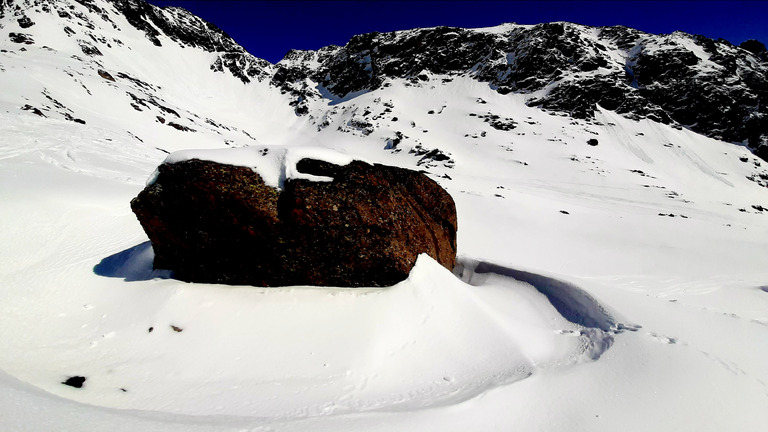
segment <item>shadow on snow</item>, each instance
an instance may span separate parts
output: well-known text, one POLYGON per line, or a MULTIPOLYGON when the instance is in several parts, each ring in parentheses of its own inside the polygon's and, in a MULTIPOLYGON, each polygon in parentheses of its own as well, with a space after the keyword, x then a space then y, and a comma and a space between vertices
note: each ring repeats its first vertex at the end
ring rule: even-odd
POLYGON ((108 277, 121 278, 128 282, 137 281, 144 281, 156 279, 167 279, 172 278, 172 272, 169 270, 157 270, 153 269, 154 252, 149 241, 140 244, 117 253, 103 259, 93 268, 94 273, 100 276, 108 277))

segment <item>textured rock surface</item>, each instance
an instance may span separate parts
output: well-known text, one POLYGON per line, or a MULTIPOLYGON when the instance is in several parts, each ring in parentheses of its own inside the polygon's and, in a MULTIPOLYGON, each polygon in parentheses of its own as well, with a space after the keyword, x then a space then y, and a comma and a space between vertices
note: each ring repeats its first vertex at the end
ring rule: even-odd
POLYGON ((267 286, 304 285, 335 286, 388 286, 405 279, 420 253, 426 253, 451 270, 455 262, 457 221, 453 199, 439 185, 421 173, 400 168, 355 162, 343 167, 309 159, 302 159, 297 166, 300 172, 334 178, 330 183, 297 179, 287 180, 283 192, 265 185, 260 176, 250 169, 194 159, 190 161, 160 165, 157 181, 143 190, 130 204, 152 243, 155 253, 155 268, 172 269, 177 278, 189 281, 267 286))

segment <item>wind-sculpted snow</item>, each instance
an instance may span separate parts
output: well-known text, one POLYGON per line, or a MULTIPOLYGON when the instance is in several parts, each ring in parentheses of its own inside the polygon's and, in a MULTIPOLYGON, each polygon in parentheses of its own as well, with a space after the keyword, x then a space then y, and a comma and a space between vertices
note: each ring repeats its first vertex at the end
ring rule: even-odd
POLYGON ((571 322, 586 327, 595 328, 605 331, 616 329, 616 322, 594 298, 574 285, 538 274, 512 269, 486 262, 479 262, 465 261, 458 272, 460 277, 468 283, 473 284, 480 284, 485 275, 495 275, 509 278, 529 284, 546 297, 564 318, 571 322))
MULTIPOLYGON (((572 322, 557 311, 570 299, 558 298, 559 308, 550 303, 555 297, 541 296, 534 287, 497 273, 501 278, 470 278, 470 285, 460 281, 428 257, 422 255, 408 280, 388 289, 325 291, 300 287, 280 289, 239 289, 220 297, 213 288, 188 290, 177 285, 185 294, 150 307, 183 312, 176 324, 184 328, 182 344, 165 352, 169 376, 122 384, 133 392, 144 392, 143 397, 175 399, 163 411, 201 415, 209 412, 184 408, 198 398, 205 398, 210 406, 225 405, 225 410, 211 410, 210 414, 268 417, 333 415, 374 410, 409 410, 458 403, 503 385, 507 385, 550 369, 599 358, 594 346, 609 348, 609 335, 572 322), (195 366, 197 376, 187 374, 186 380, 198 382, 195 394, 185 396, 171 371, 197 357, 202 346, 209 352, 204 364, 195 366), (230 364, 232 354, 249 367, 236 373, 241 384, 225 393, 207 377, 215 375, 222 384, 235 377, 230 364), (250 401, 247 407, 226 403, 247 394, 250 401), (212 295, 219 298, 220 307, 212 310, 204 305, 212 295), (247 306, 248 314, 228 314, 225 308, 247 306), (255 334, 245 331, 250 328, 263 328, 267 333, 255 334), (281 328, 280 336, 270 334, 269 328, 281 328), (184 321, 182 315, 197 316, 193 321, 184 321), (542 313, 525 312, 532 305, 542 313), (280 388, 271 383, 280 375, 280 388), (226 341, 217 339, 227 333, 226 341)), ((132 270, 114 272, 131 280, 143 280, 140 276, 152 271, 151 264, 136 251, 126 255, 126 251, 105 260, 96 267, 99 272, 121 260, 117 267, 132 270)), ((126 405, 115 400, 106 405, 137 409, 152 409, 144 401, 134 398, 126 405)), ((157 328, 143 338, 173 340, 176 336, 155 324, 157 328)), ((105 394, 94 377, 90 395, 105 394)), ((83 393, 88 403, 103 404, 83 393)), ((95 364, 90 375, 103 375, 95 364)), ((141 362, 156 363, 149 357, 141 362)))

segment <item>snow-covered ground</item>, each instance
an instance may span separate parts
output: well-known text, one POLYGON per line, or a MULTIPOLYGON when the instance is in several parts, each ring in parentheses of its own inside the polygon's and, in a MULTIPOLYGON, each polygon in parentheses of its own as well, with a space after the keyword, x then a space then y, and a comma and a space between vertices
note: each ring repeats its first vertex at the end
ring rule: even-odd
POLYGON ((94 61, 76 62, 54 37, 21 51, 13 44, 0 57, 0 287, 0 431, 285 431, 540 430, 545 431, 764 430, 768 422, 768 210, 768 190, 747 179, 759 163, 745 148, 645 120, 633 121, 604 110, 591 123, 526 107, 524 95, 502 95, 469 78, 435 76, 418 84, 399 81, 343 101, 314 100, 308 116, 296 117, 285 95, 263 83, 248 84, 207 69, 210 55, 167 45, 159 58, 144 36, 122 31, 119 38, 145 61, 125 60, 127 51, 94 61), (459 222, 459 264, 452 274, 423 255, 407 280, 387 289, 293 287, 255 288, 183 283, 151 269, 152 251, 128 204, 171 150, 249 146, 323 147, 357 158, 428 171, 456 200, 459 222), (106 80, 97 71, 122 72, 159 88, 149 90, 128 79, 106 80), (159 114, 196 130, 183 132, 155 119, 159 114), (132 109, 127 92, 158 103, 132 109), (82 389, 61 384, 71 376, 87 377, 82 389), (490 126, 495 119, 515 126, 508 131, 490 126), (28 104, 43 110, 46 118, 20 108, 28 104), (448 158, 424 159, 435 148, 448 158), (87 123, 67 121, 64 112, 87 123))

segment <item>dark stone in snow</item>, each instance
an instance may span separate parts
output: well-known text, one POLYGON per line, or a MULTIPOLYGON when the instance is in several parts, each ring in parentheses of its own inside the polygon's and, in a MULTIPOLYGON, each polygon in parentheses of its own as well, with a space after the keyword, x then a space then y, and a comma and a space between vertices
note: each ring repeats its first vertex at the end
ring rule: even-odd
POLYGON ((27 111, 31 111, 35 114, 42 117, 46 117, 43 112, 39 109, 35 107, 28 104, 27 104, 20 109, 27 111))
POLYGON ((108 72, 101 69, 99 69, 98 72, 99 76, 106 80, 108 80, 114 82, 115 82, 115 78, 109 73, 108 72))
POLYGON ((593 138, 592 138, 587 141, 587 143, 588 145, 593 146, 597 146, 598 144, 598 140, 593 138))
POLYGON ((81 50, 85 55, 94 56, 101 56, 103 55, 101 51, 95 46, 91 44, 88 42, 80 42, 80 46, 81 50))
POLYGON ((355 161, 343 167, 307 158, 296 164, 299 172, 334 178, 329 182, 316 182, 300 179, 287 179, 282 191, 266 185, 258 174, 249 168, 196 160, 160 165, 157 181, 143 190, 130 204, 151 241, 155 254, 154 268, 173 270, 175 277, 186 281, 264 286, 308 285, 329 286, 389 286, 406 279, 419 253, 426 253, 450 270, 455 264, 457 223, 455 205, 450 195, 426 175, 406 169, 355 161))
POLYGON ((28 28, 34 25, 35 24, 30 18, 26 16, 23 16, 17 20, 18 23, 21 28, 28 28))
POLYGON ((195 132, 195 130, 186 126, 173 122, 168 122, 167 125, 181 131, 188 132, 195 132))
POLYGON ((86 380, 86 378, 81 376, 74 376, 67 378, 67 380, 63 382, 62 383, 62 384, 76 388, 82 388, 84 383, 86 380))
POLYGON ((34 44, 34 41, 31 35, 22 33, 9 32, 9 38, 12 42, 16 43, 27 44, 34 44))

